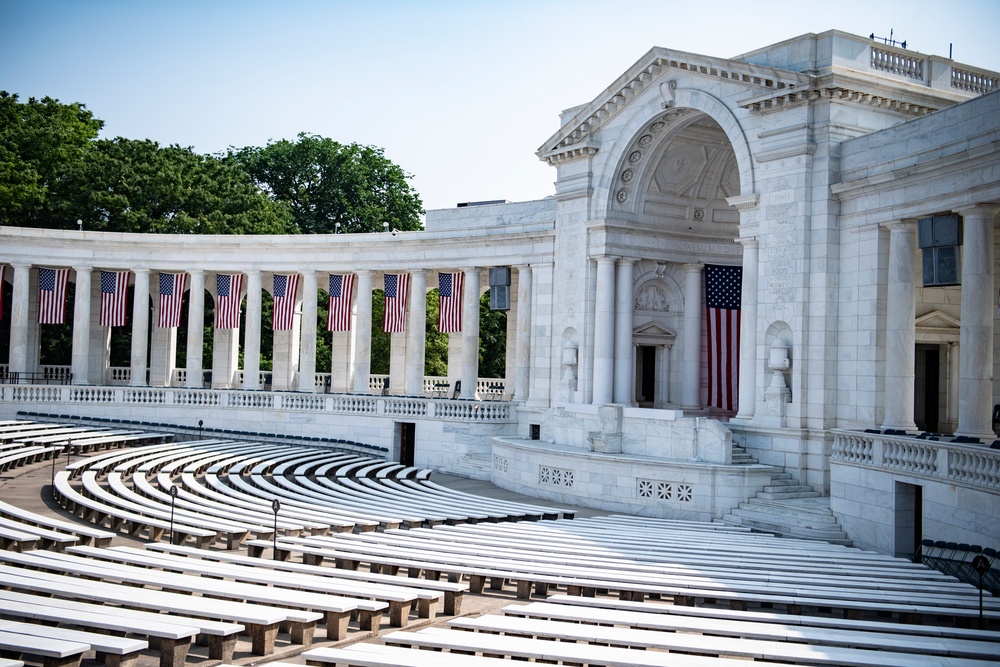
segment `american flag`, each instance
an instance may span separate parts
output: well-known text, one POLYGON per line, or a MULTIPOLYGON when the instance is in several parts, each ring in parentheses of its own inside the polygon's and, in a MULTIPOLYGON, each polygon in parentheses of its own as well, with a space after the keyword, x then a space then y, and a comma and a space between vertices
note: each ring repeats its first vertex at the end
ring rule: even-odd
POLYGON ((0 265, 0 322, 3 318, 3 292, 5 272, 6 268, 4 265, 0 265))
POLYGON ((159 328, 174 328, 180 326, 181 312, 186 279, 186 274, 159 273, 159 328))
POLYGON ((737 406, 741 300, 742 267, 706 265, 705 270, 707 327, 708 341, 708 406, 734 411, 737 406))
POLYGON ((462 306, 464 273, 439 273, 439 309, 438 330, 443 333, 460 332, 462 328, 462 306))
POLYGON ((127 293, 129 278, 129 271, 116 272, 112 271, 101 271, 101 303, 100 326, 124 326, 126 322, 127 293))
POLYGON ((405 328, 406 300, 407 299, 409 274, 384 274, 384 291, 385 295, 384 306, 384 317, 383 328, 384 332, 392 333, 403 332, 405 328))
POLYGON ((39 268, 39 277, 38 324, 60 324, 64 322, 66 296, 69 269, 57 269, 39 268))
POLYGON ((327 331, 349 331, 354 281, 354 274, 341 275, 332 273, 329 277, 329 294, 327 331))
POLYGON ((275 274, 273 278, 273 303, 272 330, 291 330, 293 325, 299 276, 298 274, 285 275, 275 274))
POLYGON ((217 274, 217 298, 215 306, 215 329, 235 329, 239 327, 240 319, 240 309, 242 298, 241 291, 243 274, 217 274))

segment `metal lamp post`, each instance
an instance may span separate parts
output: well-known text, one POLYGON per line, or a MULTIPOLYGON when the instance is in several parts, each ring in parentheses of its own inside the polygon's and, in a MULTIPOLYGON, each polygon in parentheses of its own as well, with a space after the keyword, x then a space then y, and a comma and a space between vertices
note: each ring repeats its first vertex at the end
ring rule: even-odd
POLYGON ((279 510, 281 505, 279 499, 275 498, 272 502, 272 510, 274 514, 274 521, 272 539, 272 556, 274 560, 279 560, 276 544, 277 540, 277 519, 279 510))
POLYGON ((169 494, 171 498, 170 532, 169 544, 174 545, 174 520, 175 500, 178 494, 178 489, 176 485, 172 485, 169 489, 169 494))

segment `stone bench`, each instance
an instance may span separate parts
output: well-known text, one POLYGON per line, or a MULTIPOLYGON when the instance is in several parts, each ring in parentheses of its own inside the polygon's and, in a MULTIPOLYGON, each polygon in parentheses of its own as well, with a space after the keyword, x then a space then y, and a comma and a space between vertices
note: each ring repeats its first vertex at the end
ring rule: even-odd
POLYGON ((81 524, 73 523, 34 513, 6 502, 0 501, 0 515, 13 519, 19 522, 57 530, 78 535, 82 544, 92 543, 96 546, 109 545, 115 534, 108 531, 98 530, 81 524))
MULTIPOLYGON (((362 600, 374 600, 388 603, 390 615, 390 625, 394 627, 406 627, 410 610, 422 592, 405 586, 402 579, 394 585, 338 580, 299 573, 264 570, 243 564, 217 562, 126 547, 104 549, 82 547, 70 549, 71 553, 99 559, 182 573, 194 574, 205 577, 229 579, 240 582, 268 585, 295 590, 329 594, 362 600)), ((363 609, 360 621, 363 630, 377 630, 379 625, 371 626, 380 614, 370 613, 381 609, 363 609)))
POLYGON ((191 537, 198 545, 209 545, 218 537, 216 532, 182 524, 165 521, 128 511, 86 496, 74 489, 69 482, 69 472, 60 470, 55 476, 55 496, 61 506, 75 515, 102 526, 106 520, 114 531, 122 530, 127 524, 129 534, 137 537, 145 531, 149 540, 154 541, 160 540, 166 530, 173 530, 172 540, 182 542, 191 537))
POLYGON ((6 530, 24 533, 35 538, 40 548, 59 551, 70 545, 76 544, 80 539, 76 536, 51 530, 3 517, 0 517, 0 530, 6 530))
POLYGON ((409 649, 401 647, 378 644, 359 643, 343 648, 317 648, 301 653, 308 666, 316 667, 509 667, 512 663, 501 658, 485 657, 409 649))
MULTIPOLYGON (((274 642, 280 624, 289 623, 292 642, 309 645, 315 623, 322 618, 322 614, 311 612, 294 612, 288 609, 234 600, 205 597, 112 583, 105 581, 84 581, 80 576, 37 571, 0 564, 0 577, 9 588, 76 600, 114 604, 146 610, 162 611, 242 624, 250 631, 254 655, 270 655, 274 649, 274 642), (293 619, 304 617, 308 620, 301 622, 293 619)), ((212 635, 210 649, 210 657, 221 660, 225 650, 223 636, 212 635)))
POLYGON ((311 628, 320 617, 316 612, 324 614, 328 639, 343 639, 352 613, 357 613, 364 627, 378 628, 383 611, 388 607, 388 603, 284 588, 279 589, 275 587, 187 574, 181 574, 66 554, 47 552, 17 553, 0 554, 0 560, 25 566, 40 568, 63 574, 72 574, 143 586, 147 591, 150 586, 182 593, 195 593, 224 599, 269 604, 280 604, 287 621, 307 629, 311 639, 311 628))
POLYGON ((68 667, 80 665, 84 653, 91 650, 90 644, 73 641, 50 639, 0 630, 0 650, 41 659, 43 667, 68 667))
POLYGON ((468 590, 468 584, 425 580, 410 578, 401 578, 392 574, 375 572, 363 572, 298 563, 225 553, 214 550, 195 549, 190 547, 161 544, 147 544, 146 549, 190 556, 200 558, 248 565, 258 568, 296 572, 325 577, 397 585, 401 584, 418 590, 418 616, 422 618, 433 618, 435 602, 444 595, 444 613, 448 615, 456 615, 460 613, 462 597, 468 590))
MULTIPOLYGON (((617 645, 634 645, 624 635, 613 640, 602 634, 607 627, 642 630, 658 635, 680 633, 781 642, 802 643, 910 653, 948 655, 981 660, 993 658, 1000 647, 1000 636, 994 636, 991 641, 986 638, 997 633, 984 633, 981 640, 921 635, 895 632, 896 628, 908 625, 879 623, 896 627, 869 629, 862 626, 849 629, 810 624, 813 617, 799 617, 800 624, 789 626, 778 619, 751 612, 744 619, 718 618, 707 615, 697 616, 671 613, 676 607, 660 605, 663 609, 657 612, 596 607, 566 603, 533 602, 525 605, 510 605, 503 608, 504 617, 491 616, 489 622, 482 627, 458 622, 458 627, 499 632, 522 633, 527 627, 529 637, 532 627, 545 634, 544 623, 550 621, 576 626, 576 630, 592 633, 589 637, 617 645), (497 619, 518 617, 518 624, 497 619)), ((635 635, 636 646, 654 638, 635 635)), ((567 629, 560 626, 551 626, 557 633, 567 629)))
MULTIPOLYGON (((189 647, 199 633, 205 632, 205 627, 211 625, 226 626, 225 635, 233 638, 230 644, 235 644, 235 636, 245 627, 239 624, 201 621, 185 617, 145 612, 118 607, 72 601, 0 590, 0 602, 4 616, 50 624, 59 623, 88 628, 109 633, 116 633, 153 638, 160 655, 160 667, 180 667, 184 665, 189 647)), ((222 633, 216 628, 211 628, 216 635, 222 633)), ((230 646, 229 656, 222 659, 231 659, 232 650, 230 646)))
POLYGON ((48 642, 78 642, 86 645, 99 655, 103 655, 106 667, 134 667, 138 662, 140 652, 148 648, 148 642, 144 640, 120 637, 89 631, 68 629, 46 625, 14 621, 0 620, 0 633, 15 633, 35 637, 48 642))

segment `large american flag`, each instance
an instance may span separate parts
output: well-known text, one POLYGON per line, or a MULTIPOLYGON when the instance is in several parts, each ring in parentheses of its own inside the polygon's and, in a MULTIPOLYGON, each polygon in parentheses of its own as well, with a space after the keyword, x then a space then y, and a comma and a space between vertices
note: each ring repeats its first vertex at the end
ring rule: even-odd
POLYGON ((443 333, 460 332, 462 328, 462 308, 464 273, 439 273, 439 309, 438 330, 443 333))
POLYGON ((327 331, 349 331, 354 281, 354 274, 341 275, 337 274, 329 274, 329 294, 327 331))
POLYGON ((707 331, 708 339, 708 405, 730 411, 735 410, 738 404, 738 381, 741 299, 742 267, 705 265, 707 331))
POLYGON ((129 271, 101 271, 101 303, 100 326, 124 326, 126 322, 127 290, 128 290, 129 271))
POLYGON ((403 332, 405 328, 406 300, 407 299, 409 274, 385 274, 384 279, 384 317, 383 328, 384 332, 392 333, 403 332))
POLYGON ((66 296, 66 291, 68 280, 69 269, 57 269, 39 268, 39 277, 38 324, 60 324, 64 322, 66 296))
POLYGON ((215 329, 234 329, 239 327, 240 319, 240 309, 242 298, 241 291, 243 274, 217 274, 217 297, 215 307, 215 329))
POLYGON ((182 304, 186 280, 186 274, 159 273, 159 328, 174 328, 180 326, 182 304))
POLYGON ((288 330, 292 329, 294 318, 299 275, 295 274, 288 275, 274 274, 273 279, 273 303, 272 330, 288 330))

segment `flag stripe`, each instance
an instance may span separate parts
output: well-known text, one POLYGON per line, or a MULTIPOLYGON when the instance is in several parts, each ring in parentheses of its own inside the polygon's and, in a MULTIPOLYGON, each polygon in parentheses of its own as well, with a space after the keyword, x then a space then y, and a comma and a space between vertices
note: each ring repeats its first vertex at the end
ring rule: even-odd
POLYGON ((705 265, 707 335, 708 343, 708 405, 730 411, 738 407, 738 380, 742 267, 705 265))
POLYGON ((65 312, 66 292, 68 280, 69 269, 57 269, 39 268, 39 283, 38 324, 60 324, 64 322, 65 312))
POLYGON ((329 274, 329 293, 327 331, 349 331, 355 274, 329 274))
POLYGON ((384 280, 385 293, 383 327, 384 332, 393 333, 403 332, 405 328, 406 300, 407 299, 409 274, 385 274, 384 280))
POLYGON ((217 274, 217 292, 215 328, 220 329, 235 329, 239 327, 240 319, 240 310, 242 299, 242 274, 217 274))
POLYGON ((159 328, 172 328, 180 326, 182 304, 186 279, 186 274, 182 274, 159 273, 159 328))
POLYGON ((127 296, 129 276, 129 271, 112 272, 106 271, 101 271, 101 301, 100 326, 125 326, 126 322, 127 296))
POLYGON ((464 279, 464 272, 456 273, 439 273, 439 308, 438 331, 444 333, 460 332, 462 328, 462 306, 464 279))
POLYGON ((273 295, 272 330, 291 330, 293 325, 299 278, 298 274, 283 275, 275 274, 273 278, 273 295))

